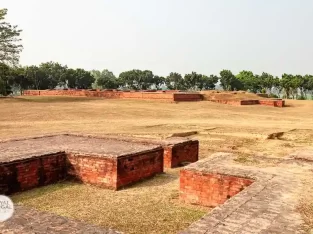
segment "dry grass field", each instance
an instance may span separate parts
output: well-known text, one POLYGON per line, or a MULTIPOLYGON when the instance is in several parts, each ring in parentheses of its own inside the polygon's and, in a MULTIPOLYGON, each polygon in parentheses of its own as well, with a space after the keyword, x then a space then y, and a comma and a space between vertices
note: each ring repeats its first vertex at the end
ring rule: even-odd
MULTIPOLYGON (((238 163, 248 164, 263 165, 262 158, 268 157, 274 158, 271 163, 275 164, 275 159, 287 155, 296 150, 313 146, 313 101, 297 101, 287 100, 287 108, 278 108, 262 106, 243 106, 239 107, 207 102, 185 103, 169 103, 153 101, 123 100, 108 100, 93 98, 49 97, 25 97, 21 98, 0 98, 0 139, 39 135, 50 133, 67 132, 95 134, 95 135, 114 134, 143 137, 164 138, 174 133, 188 131, 195 131, 199 133, 191 137, 200 139, 200 158, 208 157, 214 152, 232 152, 236 154, 238 163), (267 134, 281 131, 286 132, 281 140, 266 140, 267 134)), ((68 182, 37 189, 13 196, 14 201, 40 209, 47 210, 59 214, 112 228, 129 233, 175 233, 201 217, 207 211, 202 208, 180 204, 177 200, 178 194, 178 169, 172 169, 161 175, 118 192, 109 191, 85 185, 73 184, 68 182)), ((312 209, 304 210, 308 221, 313 220, 312 209)), ((307 197, 305 207, 311 204, 307 197)))

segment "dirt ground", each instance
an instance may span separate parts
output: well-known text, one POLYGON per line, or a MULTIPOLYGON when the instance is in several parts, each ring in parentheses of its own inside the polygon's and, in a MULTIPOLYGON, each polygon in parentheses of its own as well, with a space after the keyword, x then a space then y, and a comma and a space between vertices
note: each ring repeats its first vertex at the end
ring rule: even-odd
MULTIPOLYGON (((0 99, 0 139, 30 136, 62 132, 86 133, 99 135, 106 134, 116 134, 130 136, 164 138, 174 133, 188 131, 198 131, 191 137, 200 140, 200 158, 208 157, 215 152, 232 152, 236 154, 238 163, 251 164, 262 166, 262 158, 267 157, 273 158, 273 165, 276 158, 288 155, 294 151, 313 145, 313 101, 304 101, 286 100, 287 108, 278 108, 262 106, 232 106, 209 102, 181 103, 168 103, 153 101, 119 100, 108 100, 93 98, 47 97, 23 97, 25 98, 0 99), (286 132, 280 140, 266 140, 268 134, 281 131, 286 132)), ((178 204, 177 198, 178 192, 178 169, 168 171, 165 175, 160 176, 125 190, 118 196, 110 191, 104 192, 89 186, 66 183, 45 188, 33 190, 14 197, 15 201, 41 209, 111 227, 127 233, 168 233, 174 233, 182 229, 203 215, 205 211, 201 208, 195 207, 188 207, 178 204), (87 215, 79 210, 87 206, 84 198, 88 193, 93 204, 87 204, 92 211, 92 215, 87 215), (118 199, 124 202, 106 202, 99 210, 99 202, 100 196, 107 196, 109 200, 118 199), (155 204, 162 204, 160 210, 154 209, 155 204), (170 228, 164 229, 168 222, 170 228)))

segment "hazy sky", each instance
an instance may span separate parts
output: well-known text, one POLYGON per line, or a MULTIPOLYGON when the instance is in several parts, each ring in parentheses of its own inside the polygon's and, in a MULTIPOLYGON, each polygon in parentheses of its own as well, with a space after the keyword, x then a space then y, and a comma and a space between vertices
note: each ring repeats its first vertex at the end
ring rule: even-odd
POLYGON ((165 76, 172 71, 183 73, 194 71, 205 74, 217 73, 222 69, 229 69, 236 73, 241 70, 251 70, 256 73, 266 71, 276 75, 283 73, 313 74, 313 0, 88 0, 1 0, 0 7, 9 9, 7 20, 14 24, 18 24, 23 31, 22 35, 24 50, 21 56, 21 65, 37 64, 48 61, 56 61, 74 68, 79 67, 87 69, 109 69, 117 75, 122 71, 133 69, 150 69, 156 74, 165 76))

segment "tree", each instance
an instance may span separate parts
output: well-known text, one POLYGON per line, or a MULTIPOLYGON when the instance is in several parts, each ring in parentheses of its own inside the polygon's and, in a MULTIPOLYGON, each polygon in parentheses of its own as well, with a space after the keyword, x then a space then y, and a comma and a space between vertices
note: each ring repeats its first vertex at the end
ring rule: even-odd
POLYGON ((21 95, 23 95, 23 91, 31 86, 32 84, 31 80, 26 76, 26 69, 22 67, 14 67, 16 68, 12 69, 12 73, 14 85, 16 87, 19 89, 21 95))
POLYGON ((109 89, 114 89, 118 88, 118 83, 116 78, 114 74, 108 70, 106 69, 105 68, 102 72, 94 70, 91 73, 95 79, 96 88, 97 87, 99 87, 109 89))
POLYGON ((34 66, 31 66, 25 67, 25 75, 26 79, 28 79, 30 83, 30 86, 38 90, 43 89, 48 89, 49 87, 49 82, 47 81, 45 73, 38 67, 33 65, 34 66))
POLYGON ((215 89, 217 83, 219 78, 218 77, 214 75, 212 75, 208 76, 210 77, 203 75, 201 79, 202 79, 201 84, 201 86, 199 86, 200 91, 201 90, 211 90, 215 89))
POLYGON ((9 65, 15 65, 18 63, 19 59, 19 55, 22 50, 23 47, 20 43, 21 39, 19 37, 21 32, 16 25, 12 25, 9 23, 5 22, 5 18, 7 14, 7 9, 0 9, 0 63, 3 63, 9 65))
POLYGON ((165 84, 165 79, 164 77, 155 75, 153 79, 153 84, 157 90, 161 89, 163 85, 164 86, 165 84))
POLYGON ((95 79, 91 74, 90 72, 79 68, 75 70, 75 78, 76 76, 75 88, 82 89, 87 89, 92 87, 92 83, 96 80, 95 79))
POLYGON ((242 89, 243 87, 242 83, 236 78, 230 70, 222 70, 220 73, 220 82, 223 89, 227 91, 238 90, 242 89))
POLYGON ((185 89, 185 85, 184 80, 181 74, 174 72, 172 72, 167 77, 166 76, 165 83, 168 89, 175 90, 183 90, 185 89))
POLYGON ((242 89, 244 90, 248 90, 255 93, 260 92, 262 88, 261 88, 259 76, 252 74, 254 73, 250 71, 246 71, 244 70, 240 72, 236 77, 241 83, 242 85, 242 89))
POLYGON ((284 91, 284 97, 288 99, 290 97, 292 90, 292 85, 293 75, 289 74, 286 74, 286 73, 282 75, 282 79, 280 81, 280 89, 284 91))
POLYGON ((276 86, 277 86, 277 82, 278 81, 274 80, 279 78, 274 78, 271 74, 263 72, 260 76, 259 78, 260 80, 260 86, 265 90, 265 94, 266 93, 272 94, 272 88, 276 86))
POLYGON ((39 69, 40 69, 42 73, 44 73, 45 78, 47 85, 49 89, 53 89, 58 85, 65 85, 66 83, 66 73, 67 67, 55 62, 45 62, 47 63, 42 63, 39 65, 39 69))
POLYGON ((12 91, 11 92, 10 79, 10 67, 4 63, 0 63, 0 95, 6 96, 10 94, 12 91))

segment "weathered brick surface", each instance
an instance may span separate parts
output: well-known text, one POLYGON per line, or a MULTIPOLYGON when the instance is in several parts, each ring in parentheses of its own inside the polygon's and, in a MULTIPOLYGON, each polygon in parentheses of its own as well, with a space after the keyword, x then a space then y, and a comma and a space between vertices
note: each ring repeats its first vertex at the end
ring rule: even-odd
POLYGON ((133 91, 129 92, 115 91, 114 90, 110 91, 102 90, 104 91, 76 90, 28 90, 24 91, 24 96, 67 96, 94 97, 113 98, 118 99, 116 98, 125 99, 141 99, 154 100, 177 101, 198 101, 202 100, 202 95, 198 93, 186 93, 164 92, 137 92, 133 91))
POLYGON ((35 158, 20 160, 13 162, 0 164, 0 194, 9 194, 53 183, 57 182, 61 180, 65 179, 66 175, 65 156, 65 152, 60 152, 62 153, 58 153, 35 158))
POLYGON ((278 100, 274 99, 270 100, 263 99, 265 100, 259 100, 259 104, 262 105, 277 107, 283 107, 285 106, 285 102, 284 100, 276 99, 278 100))
POLYGON ((206 173, 199 172, 186 170, 181 170, 180 175, 180 200, 184 202, 194 204, 206 206, 211 207, 215 207, 224 203, 228 199, 232 197, 241 191, 248 186, 253 183, 253 180, 239 177, 226 175, 206 173))
POLYGON ((198 93, 174 93, 173 96, 174 101, 199 101, 203 100, 202 95, 198 93))
POLYGON ((89 156, 85 155, 81 155, 77 153, 67 153, 67 172, 70 177, 82 182, 85 183, 96 185, 101 187, 113 189, 117 189, 117 160, 114 158, 106 158, 89 155, 89 156))
POLYGON ((117 189, 126 185, 132 184, 145 178, 148 178, 163 172, 163 149, 158 149, 156 150, 132 156, 117 158, 117 183, 116 185, 117 189))
POLYGON ((178 144, 172 145, 165 145, 164 148, 164 167, 167 168, 173 168, 181 165, 182 163, 187 162, 194 162, 198 161, 199 147, 199 142, 194 140, 178 144))

